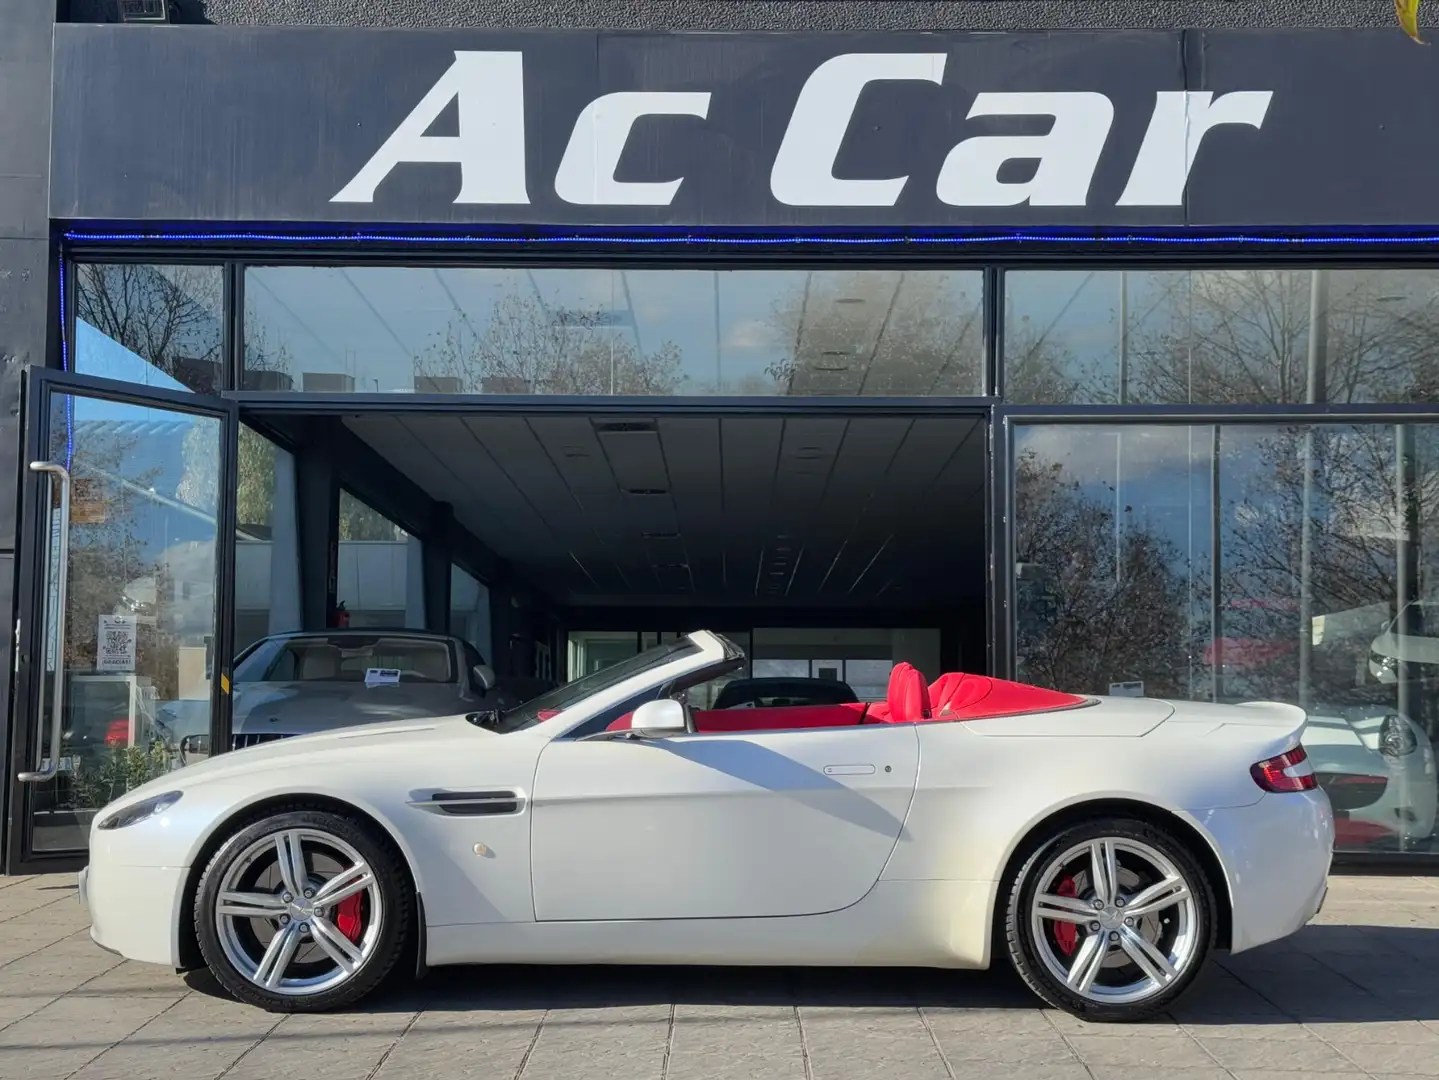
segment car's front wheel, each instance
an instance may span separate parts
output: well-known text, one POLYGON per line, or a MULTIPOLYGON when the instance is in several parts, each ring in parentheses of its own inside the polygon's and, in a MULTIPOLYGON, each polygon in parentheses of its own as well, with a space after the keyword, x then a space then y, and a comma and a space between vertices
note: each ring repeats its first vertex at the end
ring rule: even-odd
POLYGON ((195 928, 205 962, 218 981, 236 998, 271 1011, 320 1011, 349 1005, 374 990, 392 970, 407 946, 413 919, 413 893, 400 856, 386 838, 347 816, 314 810, 298 809, 275 813, 238 830, 214 854, 199 883, 195 906, 195 928))
POLYGON ((1034 849, 1012 879, 1005 925, 1007 943, 1012 962, 1028 986, 1047 1003, 1086 1019, 1109 1022, 1142 1020, 1168 1008, 1193 983, 1211 951, 1216 923, 1214 894, 1207 877, 1184 843, 1169 831, 1135 819, 1111 818, 1074 824, 1051 835, 1034 849))

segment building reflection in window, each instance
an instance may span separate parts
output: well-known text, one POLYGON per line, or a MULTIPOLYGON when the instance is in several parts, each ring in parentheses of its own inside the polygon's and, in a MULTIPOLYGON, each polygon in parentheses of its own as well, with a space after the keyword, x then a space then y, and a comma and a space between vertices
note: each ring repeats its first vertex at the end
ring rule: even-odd
POLYGON ((299 565, 296 519, 295 464, 293 455, 243 423, 239 432, 234 646, 237 654, 254 642, 269 635, 297 630, 301 628, 299 565))
POLYGON ((1135 403, 1249 404, 1425 402, 1439 400, 1439 269, 1215 269, 1207 270, 1013 271, 1005 274, 1005 397, 1012 402, 1080 404, 1135 403))
POLYGON ((412 392, 433 394, 915 396, 983 393, 983 276, 973 270, 655 270, 269 266, 246 271, 245 388, 336 393, 412 392))
POLYGON ((77 264, 73 278, 75 313, 74 369, 80 373, 163 388, 213 394, 221 388, 223 325, 223 274, 217 265, 77 264))
POLYGON ((1339 813, 1340 847, 1388 850, 1435 850, 1435 737, 1439 732, 1439 618, 1439 504, 1439 424, 1232 425, 1215 426, 1032 425, 1018 428, 1015 441, 1017 666, 1019 678, 1074 691, 1236 701, 1267 699, 1299 703, 1310 715, 1303 741, 1339 813))

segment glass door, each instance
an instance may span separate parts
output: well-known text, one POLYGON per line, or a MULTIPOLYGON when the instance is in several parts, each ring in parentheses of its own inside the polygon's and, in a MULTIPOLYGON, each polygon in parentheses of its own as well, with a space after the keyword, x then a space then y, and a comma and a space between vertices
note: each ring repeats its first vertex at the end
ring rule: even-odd
POLYGON ((83 862, 91 822, 98 810, 122 793, 184 763, 186 747, 223 744, 229 673, 237 414, 230 401, 51 371, 30 373, 26 420, 27 467, 25 480, 12 755, 18 782, 12 784, 8 862, 12 872, 83 862))

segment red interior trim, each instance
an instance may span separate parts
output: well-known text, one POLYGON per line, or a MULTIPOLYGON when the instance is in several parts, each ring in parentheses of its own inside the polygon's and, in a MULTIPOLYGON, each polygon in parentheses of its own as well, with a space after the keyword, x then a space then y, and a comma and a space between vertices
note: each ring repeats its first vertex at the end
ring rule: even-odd
MULTIPOLYGON (((906 687, 902 710, 895 711, 889 702, 701 710, 693 712, 696 730, 701 733, 828 728, 870 723, 960 721, 1033 714, 1072 708, 1087 702, 1083 696, 973 674, 947 673, 926 690, 930 709, 922 718, 915 718, 912 706, 919 705, 912 688, 906 687)), ((607 726, 609 731, 629 729, 632 714, 626 714, 607 726)))
POLYGON ((984 676, 965 674, 954 684, 946 700, 934 700, 934 719, 939 720, 962 720, 994 718, 1013 715, 1038 713, 1070 708, 1083 704, 1087 700, 1083 696, 984 676))
MULTIPOLYGON (((693 714, 696 730, 700 733, 835 727, 859 725, 870 707, 866 702, 717 710, 695 710, 693 714)), ((612 722, 606 730, 624 730, 630 727, 632 712, 612 722)))
POLYGON ((859 725, 863 720, 869 704, 861 702, 851 703, 698 711, 694 714, 696 729, 700 732, 724 732, 773 729, 824 728, 859 725))

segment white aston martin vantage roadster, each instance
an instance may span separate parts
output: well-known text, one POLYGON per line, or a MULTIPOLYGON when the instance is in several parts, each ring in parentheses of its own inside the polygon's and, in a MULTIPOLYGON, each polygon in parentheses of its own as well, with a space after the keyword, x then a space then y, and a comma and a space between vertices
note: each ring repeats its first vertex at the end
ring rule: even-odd
POLYGON ((241 749, 177 771, 131 792, 98 814, 80 887, 96 943, 125 957, 187 970, 206 966, 235 997, 273 1011, 315 1011, 353 1004, 391 974, 443 964, 526 963, 921 966, 981 969, 1006 956, 1045 1002, 1093 1020, 1131 1021, 1167 1008, 1189 987, 1213 949, 1243 951, 1298 931, 1324 899, 1334 834, 1333 814, 1298 741, 1305 714, 1284 704, 1221 705, 1081 697, 968 674, 943 675, 932 687, 907 663, 896 666, 885 701, 703 711, 688 706, 688 692, 744 667, 743 652, 721 636, 699 631, 577 680, 510 711, 367 725, 241 749))

